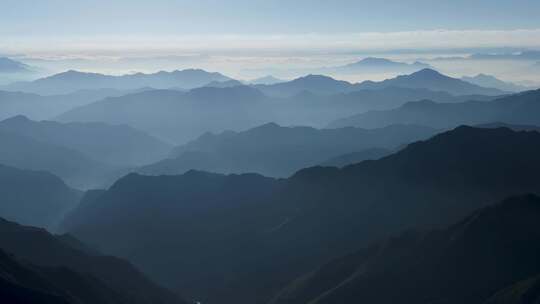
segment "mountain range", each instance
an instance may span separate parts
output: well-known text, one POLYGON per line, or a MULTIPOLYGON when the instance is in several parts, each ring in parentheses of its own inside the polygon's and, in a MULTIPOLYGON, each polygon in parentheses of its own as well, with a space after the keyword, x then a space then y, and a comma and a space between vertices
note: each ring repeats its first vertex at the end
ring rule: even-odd
POLYGON ((492 101, 469 101, 461 103, 438 103, 426 100, 407 103, 396 109, 380 111, 370 111, 334 121, 328 127, 336 128, 350 126, 365 128, 378 128, 394 124, 415 124, 439 128, 451 128, 461 124, 467 124, 472 125, 499 122, 511 124, 517 124, 540 125, 540 90, 534 90, 499 98, 492 101))
POLYGON ((173 293, 155 284, 129 263, 120 259, 80 248, 84 245, 72 246, 79 241, 68 235, 55 236, 40 228, 20 225, 0 218, 0 289, 2 300, 11 303, 60 303, 83 304, 148 304, 152 303, 175 304, 185 304, 186 302, 173 293))
POLYGON ((266 95, 274 97, 290 97, 307 91, 317 95, 330 95, 351 92, 366 89, 379 89, 393 87, 416 89, 427 89, 433 91, 439 91, 449 93, 453 95, 482 95, 493 96, 507 93, 495 88, 489 88, 483 87, 455 78, 444 75, 432 69, 425 68, 407 75, 403 75, 393 78, 378 82, 368 81, 353 84, 345 81, 337 80, 327 76, 321 75, 309 75, 286 82, 279 83, 272 85, 256 85, 255 87, 266 95))
POLYGON ((520 193, 540 193, 540 184, 535 177, 540 169, 540 133, 533 131, 515 131, 505 128, 488 129, 462 126, 435 136, 427 140, 413 143, 395 153, 377 160, 369 160, 342 168, 314 167, 301 170, 287 179, 272 179, 253 174, 223 175, 192 171, 176 176, 147 176, 131 174, 119 180, 108 190, 99 192, 89 198, 68 216, 62 227, 86 243, 95 244, 104 252, 128 259, 159 282, 190 297, 206 303, 266 303, 292 280, 331 260, 366 247, 370 242, 393 235, 409 228, 427 229, 441 228, 492 202, 520 193))
POLYGON ((0 132, 15 134, 41 142, 63 147, 77 151, 94 160, 102 163, 120 167, 138 166, 148 164, 162 159, 170 153, 172 146, 145 133, 125 125, 109 125, 102 123, 62 123, 51 121, 33 121, 24 116, 17 116, 0 121, 0 132))
MULTIPOLYGON (((171 90, 151 90, 113 98, 109 98, 73 109, 55 118, 64 122, 103 122, 111 124, 127 124, 171 142, 182 143, 192 140, 207 132, 219 132, 225 130, 241 131, 272 121, 282 125, 305 125, 315 127, 322 127, 334 120, 356 113, 372 110, 389 109, 400 106, 409 101, 428 99, 440 102, 462 102, 468 100, 493 100, 495 96, 473 95, 455 96, 447 92, 429 90, 429 80, 423 85, 419 79, 418 72, 402 78, 395 86, 384 86, 362 89, 361 86, 323 76, 308 76, 291 81, 273 85, 239 86, 221 88, 205 87, 191 90, 186 92, 171 90), (403 83, 408 76, 411 80, 410 87, 404 87, 403 83)), ((456 83, 465 82, 440 75, 441 81, 450 81, 449 87, 456 83)), ((466 82, 466 86, 477 87, 466 82)))
POLYGON ((540 251, 540 197, 531 195, 508 198, 502 202, 476 211, 453 225, 441 230, 422 232, 410 232, 380 241, 373 245, 330 262, 298 279, 281 292, 271 303, 275 304, 310 303, 317 304, 328 303, 413 303, 417 304, 428 303, 539 303, 538 278, 540 266, 536 259, 540 251))
POLYGON ((81 152, 70 148, 34 139, 26 136, 0 131, 0 141, 2 144, 2 149, 0 149, 0 164, 11 166, 18 168, 39 171, 46 171, 55 174, 67 182, 70 186, 82 189, 103 186, 103 182, 110 179, 113 173, 118 169, 92 159, 81 152))
POLYGON ((84 106, 73 109, 57 117, 56 120, 64 122, 103 122, 111 124, 126 124, 171 142, 180 143, 193 139, 206 132, 216 132, 228 129, 238 130, 251 127, 272 120, 272 113, 265 110, 263 101, 267 98, 259 91, 246 86, 224 88, 204 87, 184 92, 172 90, 155 90, 106 99, 84 106))
POLYGON ((340 168, 367 160, 376 160, 392 154, 393 150, 381 148, 369 148, 363 150, 347 153, 334 157, 328 159, 320 163, 320 166, 327 167, 336 167, 340 168))
POLYGON ((392 86, 408 88, 424 88, 435 91, 443 91, 455 95, 501 95, 506 92, 493 88, 486 88, 455 78, 444 75, 432 69, 427 68, 408 75, 403 75, 390 79, 384 80, 380 82, 367 81, 357 84, 357 88, 364 89, 382 88, 392 86))
POLYGON ((0 91, 0 119, 4 119, 10 117, 18 115, 24 115, 34 119, 42 120, 43 119, 50 119, 73 108, 91 103, 107 97, 120 96, 134 91, 124 91, 112 89, 98 89, 96 90, 83 90, 63 95, 55 95, 45 96, 29 93, 4 91, 0 91))
POLYGON ((308 127, 283 127, 274 123, 270 123, 240 132, 227 131, 217 134, 207 133, 196 139, 178 147, 172 152, 172 157, 141 168, 136 171, 146 174, 158 175, 163 174, 181 174, 193 169, 221 173, 241 173, 254 172, 268 176, 279 177, 286 177, 303 168, 316 165, 330 158, 370 148, 384 148, 391 149, 414 141, 426 139, 437 133, 435 129, 411 125, 397 125, 379 129, 369 130, 353 128, 331 129, 324 129, 320 130, 308 127))
POLYGON ((189 89, 203 86, 214 81, 226 81, 231 79, 219 73, 212 73, 197 69, 189 69, 185 70, 177 70, 170 72, 161 71, 156 73, 150 74, 139 73, 117 76, 83 72, 71 70, 29 82, 18 82, 4 87, 5 90, 14 91, 19 91, 44 95, 54 95, 67 94, 82 90, 101 89, 108 88, 120 90, 133 90, 147 87, 151 87, 157 89, 166 89, 176 87, 184 89, 189 89))
POLYGON ((461 77, 461 80, 478 85, 483 87, 500 89, 498 90, 509 92, 519 92, 528 90, 532 88, 530 88, 512 83, 503 81, 491 75, 482 74, 478 74, 475 76, 470 77, 466 76, 461 77))

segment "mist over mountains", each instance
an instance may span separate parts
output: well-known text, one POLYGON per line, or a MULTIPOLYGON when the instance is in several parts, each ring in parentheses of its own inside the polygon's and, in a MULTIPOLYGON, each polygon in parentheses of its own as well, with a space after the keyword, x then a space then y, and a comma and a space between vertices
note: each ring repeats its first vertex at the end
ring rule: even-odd
POLYGON ((417 61, 413 63, 408 63, 398 62, 383 58, 372 57, 368 57, 356 62, 355 62, 342 66, 327 69, 327 72, 332 73, 380 73, 387 72, 410 73, 432 67, 428 64, 417 61))
POLYGON ((226 131, 219 134, 208 133, 191 142, 177 147, 173 150, 171 158, 140 168, 137 172, 154 175, 167 174, 182 174, 192 169, 221 173, 235 173, 254 172, 273 177, 286 177, 303 168, 320 164, 328 159, 374 147, 392 149, 411 142, 428 138, 435 134, 437 130, 420 126, 410 125, 397 125, 379 129, 368 130, 352 128, 334 129, 324 129, 320 130, 307 127, 282 127, 274 123, 270 123, 241 132, 226 131))
POLYGON ((409 101, 427 99, 443 102, 458 102, 472 99, 483 100, 491 100, 493 96, 477 95, 480 93, 503 94, 500 90, 483 88, 452 78, 447 77, 433 71, 424 70, 389 82, 352 84, 325 76, 310 75, 286 82, 269 85, 256 85, 252 86, 222 83, 211 83, 203 87, 187 91, 167 90, 149 90, 117 97, 106 98, 96 102, 74 108, 54 118, 66 122, 74 121, 101 122, 112 124, 127 124, 171 142, 182 143, 192 140, 208 131, 215 132, 226 130, 241 131, 272 121, 284 125, 306 125, 314 127, 321 127, 336 119, 346 116, 350 113, 379 109, 389 109, 403 104, 409 101), (437 82, 439 86, 432 89, 432 82, 437 82), (421 73, 427 73, 435 78, 427 77, 421 73))
POLYGON ((407 103, 398 108, 390 110, 368 112, 345 118, 333 122, 328 126, 335 127, 353 126, 364 128, 378 128, 394 124, 416 124, 440 128, 450 128, 462 124, 474 125, 495 122, 502 122, 510 124, 523 124, 536 125, 540 123, 538 119, 540 90, 534 90, 493 100, 489 102, 472 100, 461 103, 437 103, 429 100, 425 100, 407 103))
POLYGON ((29 66, 25 64, 11 59, 6 57, 0 57, 0 74, 22 73, 30 72, 30 68, 29 66))
POLYGON ((127 90, 139 89, 145 87, 150 87, 158 89, 165 89, 173 87, 188 89, 199 87, 207 84, 213 81, 226 81, 231 79, 219 73, 210 73, 202 70, 192 69, 187 70, 178 70, 171 72, 162 71, 154 74, 146 74, 140 73, 118 76, 105 75, 96 73, 87 73, 71 70, 29 82, 24 82, 14 83, 4 88, 11 91, 21 91, 44 95, 54 95, 67 94, 82 90, 108 89, 127 90))
POLYGON ((368 57, 350 64, 337 65, 289 80, 268 76, 248 81, 198 69, 177 70, 172 72, 134 73, 117 76, 71 70, 31 81, 13 83, 0 89, 0 190, 4 195, 0 210, 0 298, 17 303, 124 304, 237 303, 241 304, 374 303, 536 303, 540 271, 537 255, 540 154, 540 93, 481 73, 474 77, 451 77, 438 72, 429 61, 397 61, 376 57, 368 57), (384 80, 350 82, 333 75, 337 74, 399 73, 384 80))

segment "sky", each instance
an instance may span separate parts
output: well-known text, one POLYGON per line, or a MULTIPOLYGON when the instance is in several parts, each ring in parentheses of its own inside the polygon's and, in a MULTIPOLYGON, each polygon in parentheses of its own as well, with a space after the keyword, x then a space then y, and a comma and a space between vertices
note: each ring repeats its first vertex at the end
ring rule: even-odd
MULTIPOLYGON (((384 1, 346 0, 323 1, 319 0, 226 0, 76 0, 3 0, 0 12, 0 35, 4 38, 1 47, 18 46, 46 46, 46 40, 61 41, 66 45, 89 45, 93 43, 105 43, 110 39, 131 40, 138 43, 145 40, 152 42, 170 39, 174 37, 176 41, 198 41, 200 46, 205 41, 239 41, 238 46, 243 46, 242 41, 253 40, 267 47, 278 37, 314 39, 326 41, 333 37, 332 44, 348 39, 362 38, 361 33, 381 33, 406 32, 413 36, 414 32, 439 31, 498 31, 507 36, 519 35, 515 30, 540 30, 540 1, 534 0, 451 0, 388 0, 384 1)), ((470 47, 475 45, 474 35, 468 35, 470 47)), ((308 46, 313 42, 305 41, 308 46)))
POLYGON ((169 58, 192 64, 206 60, 206 65, 215 64, 216 68, 240 62, 245 66, 253 65, 260 66, 278 64, 329 64, 346 62, 361 52, 373 53, 407 49, 416 51, 435 50, 439 53, 455 53, 455 50, 492 48, 540 49, 540 0, 387 0, 383 1, 351 0, 225 0, 3 0, 0 4, 0 54, 37 59, 90 59, 101 58, 117 60, 136 57, 169 58))

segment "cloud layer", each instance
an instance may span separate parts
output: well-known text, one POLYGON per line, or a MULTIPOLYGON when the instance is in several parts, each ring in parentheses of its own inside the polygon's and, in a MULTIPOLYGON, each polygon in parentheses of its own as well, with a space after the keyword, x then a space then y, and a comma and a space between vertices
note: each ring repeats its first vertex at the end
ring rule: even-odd
POLYGON ((111 55, 149 54, 156 55, 175 54, 179 52, 236 52, 240 53, 267 52, 305 52, 376 51, 398 49, 441 49, 464 48, 500 47, 540 48, 540 29, 524 29, 522 30, 439 30, 388 32, 374 32, 331 34, 320 34, 316 33, 298 34, 248 35, 231 34, 227 35, 181 35, 159 36, 97 36, 75 37, 35 37, 29 36, 7 37, 0 42, 0 51, 10 53, 22 53, 30 55, 76 54, 97 55, 111 55))

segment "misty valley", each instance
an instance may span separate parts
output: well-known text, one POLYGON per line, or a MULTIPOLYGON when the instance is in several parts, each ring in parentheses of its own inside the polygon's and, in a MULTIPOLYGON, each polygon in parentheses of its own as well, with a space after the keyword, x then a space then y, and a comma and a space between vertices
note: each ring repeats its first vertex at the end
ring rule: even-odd
POLYGON ((380 2, 339 0, 335 3, 311 1, 151 1, 51 1, 7 1, 0 13, 0 304, 540 304, 540 23, 531 15, 540 5, 533 1, 440 1, 436 5, 417 0, 380 2))

